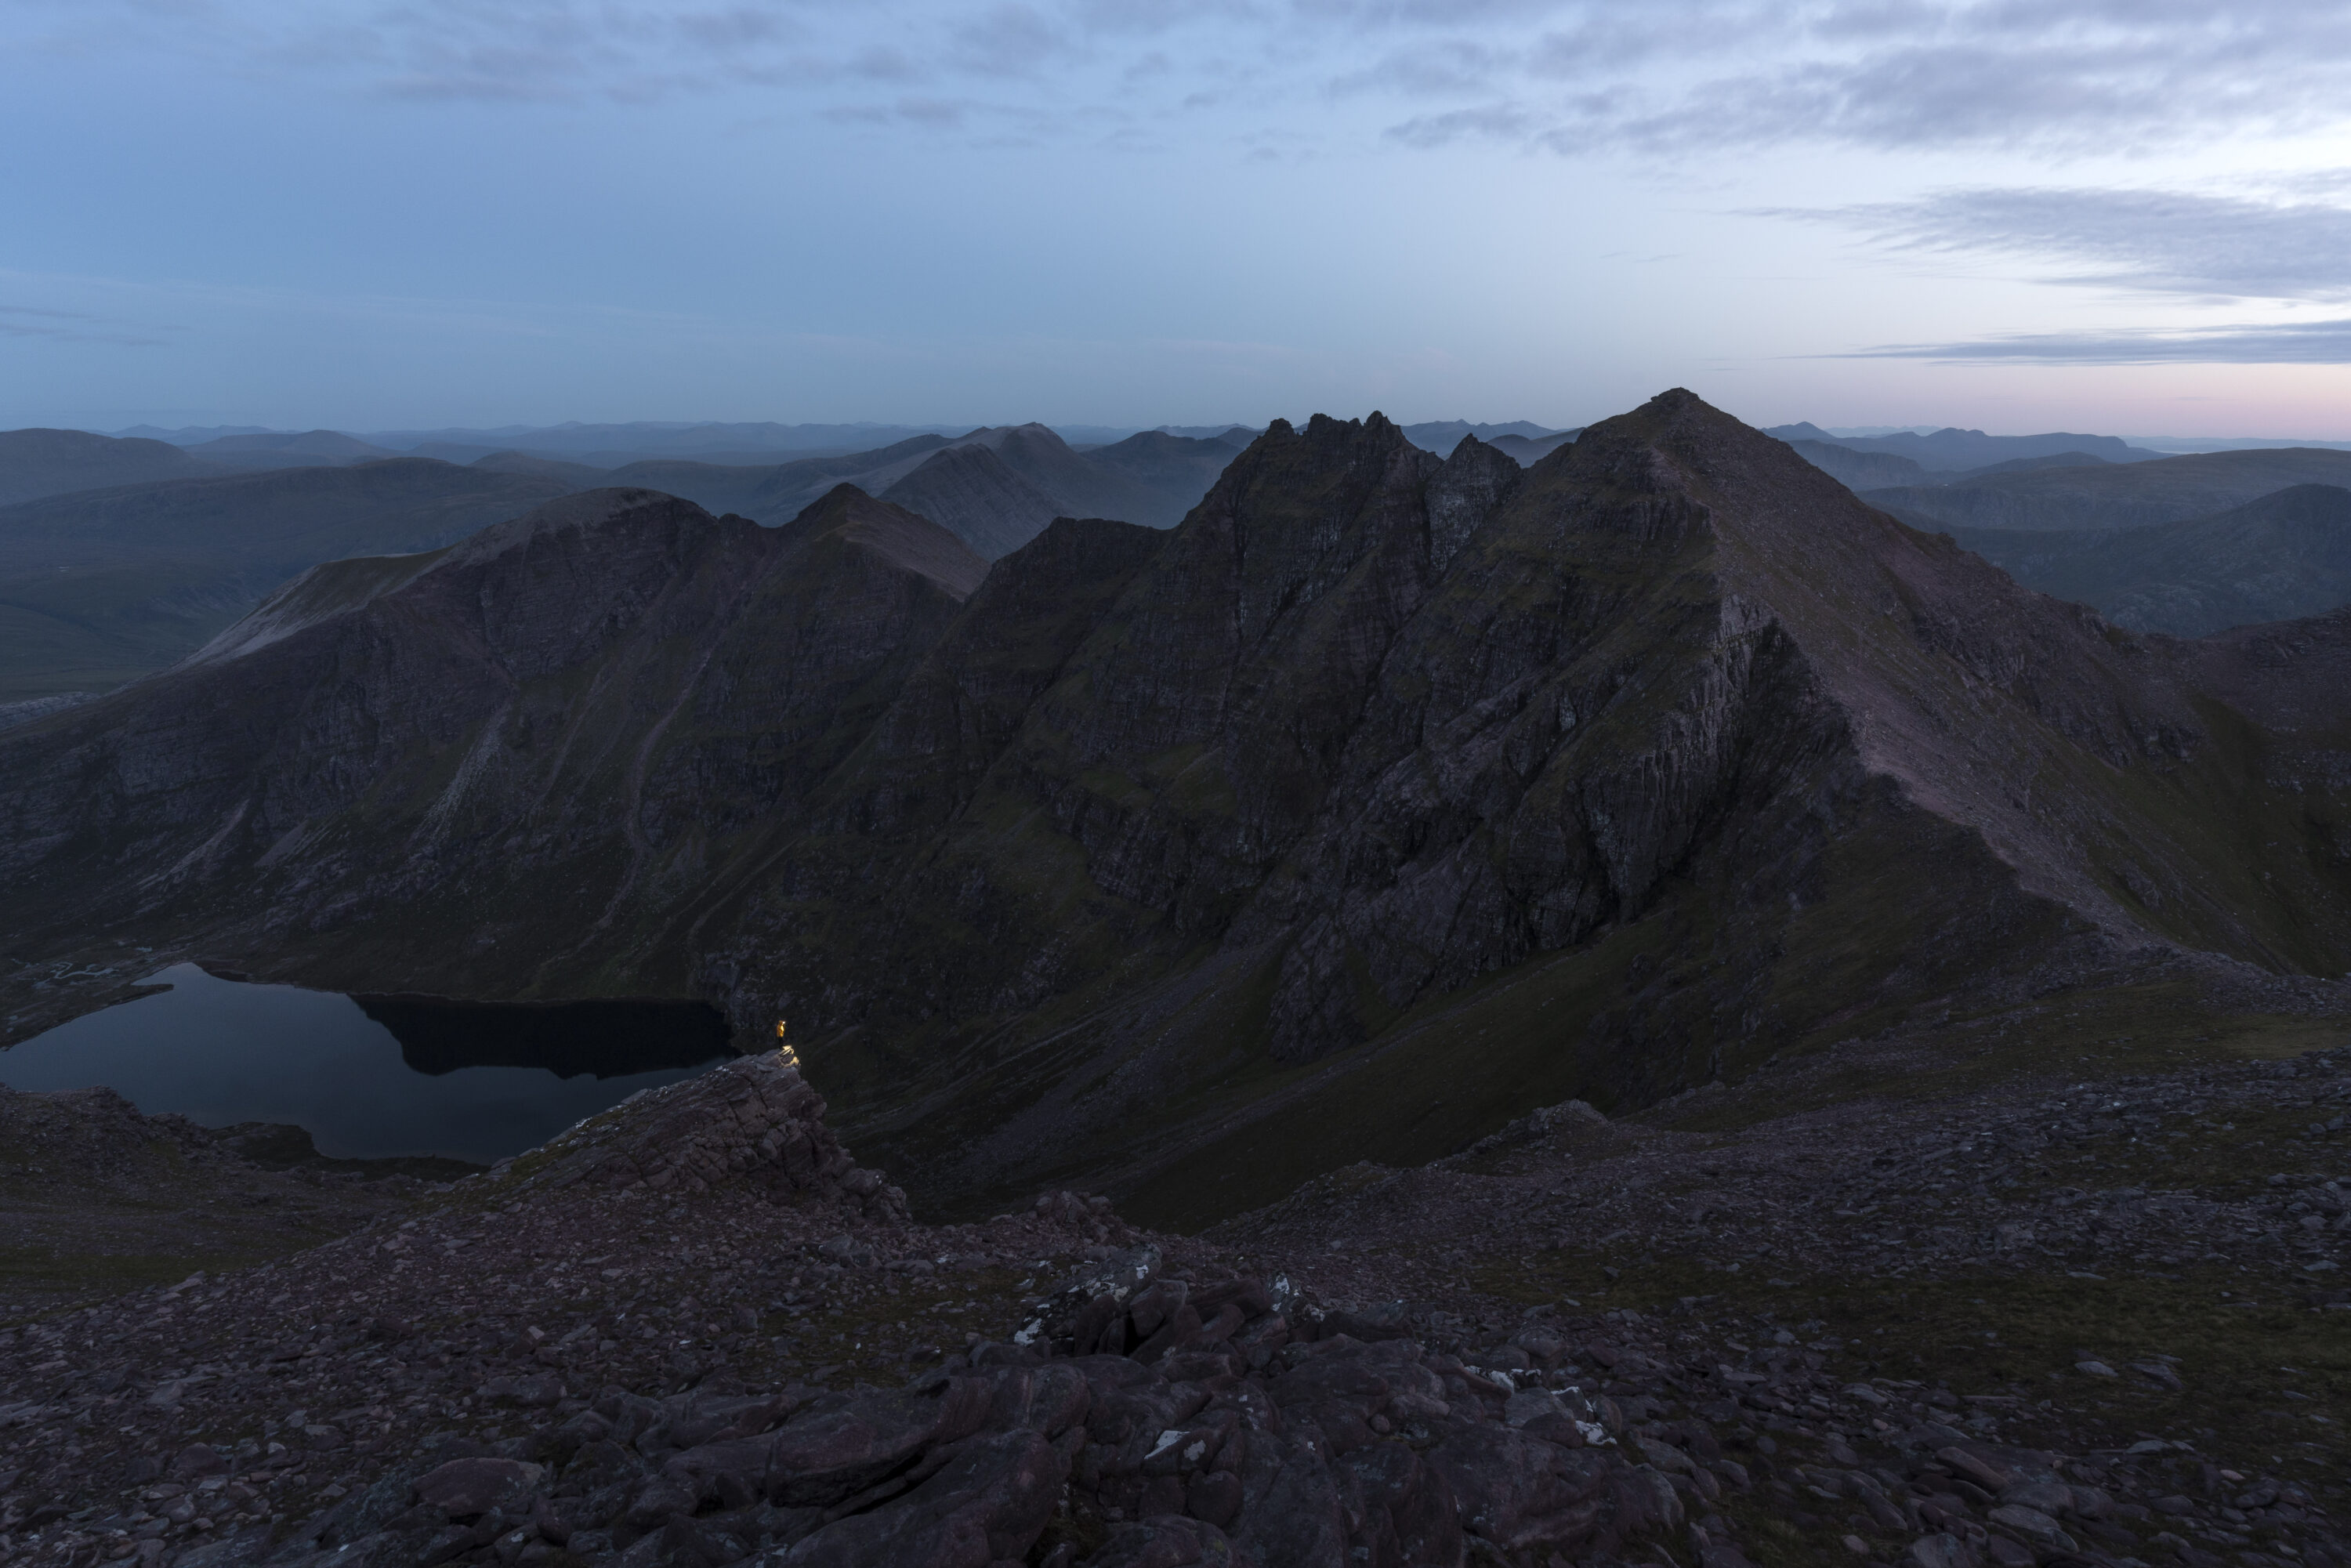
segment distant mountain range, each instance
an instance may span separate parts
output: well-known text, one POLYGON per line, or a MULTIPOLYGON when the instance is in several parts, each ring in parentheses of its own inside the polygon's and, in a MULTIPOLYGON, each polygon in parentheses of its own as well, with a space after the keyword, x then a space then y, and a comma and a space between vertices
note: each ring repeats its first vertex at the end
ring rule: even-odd
POLYGON ((218 474, 221 470, 164 443, 144 438, 114 439, 70 430, 33 428, 0 433, 0 507, 57 494, 137 483, 218 474))
MULTIPOLYGON (((524 449, 433 441, 408 456, 343 432, 213 432, 185 449, 148 438, 34 430, 0 434, 0 702, 107 688, 183 658, 291 574, 317 562, 362 551, 428 549, 559 494, 611 486, 655 490, 775 527, 787 523, 842 483, 929 519, 990 560, 1019 549, 1058 517, 1099 517, 1163 528, 1176 525, 1257 434, 1245 427, 1143 432, 1081 447, 1040 423, 950 433, 919 432, 877 447, 744 462, 677 455, 641 457, 613 468, 524 449)), ((2296 485, 2351 486, 2351 452, 2269 448, 2159 458, 2112 438, 2064 434, 2003 438, 1957 429, 1822 442, 1810 425, 1782 427, 1798 455, 1916 528, 1962 531, 2025 581, 2110 609, 2135 628, 2187 632, 2308 610, 2334 581, 2305 529, 2275 546, 2311 564, 2307 583, 2222 591, 2243 576, 2242 528, 2182 534, 2143 562, 2128 550, 2022 549, 1991 535, 2142 528, 2210 519, 2296 485), (2199 566, 2188 559, 2208 536, 2214 554, 2199 566)), ((1404 426, 1398 433, 1417 449, 1447 455, 1468 438, 1525 467, 1570 444, 1578 433, 1453 421, 1404 426)), ((583 443, 661 436, 683 443, 841 437, 880 426, 561 426, 583 443)), ((705 444, 712 457, 761 456, 705 444)))
POLYGON ((2072 462, 2043 468, 1981 473, 1946 484, 1865 489, 1862 497, 1917 527, 2052 530, 2103 529, 2149 526, 2209 517, 2296 485, 2351 485, 2351 452, 2308 448, 2282 448, 2189 455, 2119 464, 2072 462))
POLYGON ((2156 458, 2164 454, 2132 446, 2118 437, 2062 433, 2013 436, 1993 436, 1978 430, 1948 428, 1926 434, 1905 431, 1881 436, 1838 438, 1808 423, 1771 428, 1764 433, 1785 441, 1834 444, 1850 451, 1903 457, 1929 471, 1978 470, 2011 460, 2083 453, 2112 464, 2156 458))
POLYGON ((612 471, 514 452, 491 453, 465 466, 429 457, 392 455, 334 432, 215 437, 200 450, 250 465, 239 473, 155 440, 40 430, 0 434, 0 491, 21 498, 0 508, 0 703, 109 688, 173 664, 244 614, 290 576, 320 562, 351 556, 434 549, 562 494, 617 485, 677 495, 709 509, 780 527, 844 483, 928 517, 988 560, 1019 548, 1058 516, 1109 517, 1154 528, 1171 528, 1202 497, 1249 437, 1234 431, 1206 440, 1148 432, 1080 454, 1044 425, 1031 424, 943 436, 927 433, 872 451, 750 466, 648 458, 612 471))
MULTIPOLYGON (((196 451, 211 460, 244 466, 278 465, 300 455, 320 464, 405 453, 463 463, 498 452, 515 451, 610 469, 649 458, 672 457, 733 465, 761 465, 801 457, 872 450, 925 434, 961 439, 973 433, 967 426, 863 423, 789 425, 769 423, 626 423, 364 432, 278 432, 252 427, 189 427, 172 431, 146 424, 110 434, 165 441, 196 451)), ((1537 442, 1562 433, 1523 420, 1499 423, 1445 421, 1405 426, 1407 440, 1443 455, 1467 434, 1489 442, 1509 435, 1537 442)), ((1051 427, 1062 440, 1080 450, 1115 444, 1144 431, 1133 427, 1071 424, 1051 427)), ((1244 446, 1262 427, 1231 423, 1224 425, 1157 427, 1157 433, 1193 439, 1228 439, 1244 446)))
POLYGON ((2351 488, 2309 483, 2277 491, 2219 515, 2147 527, 2080 530, 2015 531, 1958 528, 1950 531, 1959 543, 1994 562, 2027 586, 2092 606, 2119 627, 2194 637, 2236 627, 2319 614, 2351 601, 2351 488))

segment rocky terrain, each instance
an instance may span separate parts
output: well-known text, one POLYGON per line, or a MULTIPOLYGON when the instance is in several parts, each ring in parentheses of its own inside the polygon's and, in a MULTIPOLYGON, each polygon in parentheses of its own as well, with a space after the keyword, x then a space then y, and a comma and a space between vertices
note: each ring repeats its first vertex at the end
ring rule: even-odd
MULTIPOLYGON (((343 1238, 265 1263, 63 1305, 10 1294, 0 1325, 0 1554, 26 1563, 205 1568, 263 1563, 996 1564, 1752 1564, 2051 1565, 2351 1563, 2342 1515, 2351 1386, 2350 1048, 2243 1040, 2158 1070, 2125 1058, 1955 1085, 1980 1036, 1930 1030, 1844 1046, 1614 1122, 1577 1102, 1546 1110, 1425 1169, 1361 1165, 1193 1238, 1136 1231, 1104 1201, 1056 1191, 982 1223, 926 1225, 826 1129, 821 1101, 789 1062, 765 1054, 646 1094, 486 1175, 386 1196, 343 1238), (1916 1084, 1931 1094, 1854 1091, 1855 1075, 1916 1084)), ((183 1137, 85 1095, 31 1108, 57 1142, 183 1137)))
POLYGON ((172 674, 10 730, 0 761, 0 853, 22 896, 8 913, 12 1036, 115 993, 120 942, 327 987, 479 997, 702 996, 752 1037, 789 1016, 851 1136, 921 1198, 972 1211, 1044 1185, 1108 1191, 1137 1220, 1205 1225, 1365 1157, 1418 1163, 1453 1152, 1537 1106, 1582 1097, 1614 1113, 1755 1071, 1774 1055, 1929 1018, 1994 1013, 2034 994, 2104 994, 2187 974, 2200 995, 2327 1012, 2351 958, 2351 876, 2337 848, 2351 623, 2339 615, 2189 643, 2137 638, 1870 508, 1781 444, 1673 392, 1527 467, 1470 437, 1440 463, 1382 418, 1270 427, 1176 530, 1064 518, 992 567, 942 528, 843 486, 780 530, 636 491, 579 495, 442 553, 316 570, 172 674))

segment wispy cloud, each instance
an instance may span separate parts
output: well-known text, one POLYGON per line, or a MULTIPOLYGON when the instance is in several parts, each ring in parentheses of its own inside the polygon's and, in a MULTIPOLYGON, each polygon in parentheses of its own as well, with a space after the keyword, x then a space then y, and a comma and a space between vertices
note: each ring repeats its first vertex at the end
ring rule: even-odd
POLYGON ((2098 152, 2195 144, 2219 132, 2310 130, 2351 119, 2351 10, 2300 0, 1011 0, 980 5, 932 0, 316 0, 297 7, 265 0, 77 0, 74 5, 21 4, 0 13, 0 50, 162 50, 235 69, 340 78, 360 89, 407 98, 643 102, 728 90, 799 93, 817 110, 854 105, 878 78, 898 90, 1067 112, 1083 105, 1173 111, 1203 100, 1292 130, 1320 115, 1364 116, 1407 147, 1480 141, 1567 152, 1605 145, 1685 155, 1792 142, 1902 150, 1961 145, 2098 152))
POLYGON ((1496 77, 1488 117, 1411 118, 1394 128, 1397 139, 1423 145, 1449 127, 1457 137, 1494 136, 1561 150, 1619 144, 1667 152, 1806 142, 1898 150, 1970 144, 2077 152, 2179 145, 2214 129, 2289 131, 2337 121, 2349 111, 2338 85, 2351 55, 2351 22, 2335 9, 2264 0, 2223 8, 2169 0, 2130 5, 2116 0, 1653 0, 1638 8, 1594 4, 1557 5, 1496 77))
POLYGON ((2125 365, 2162 363, 2300 364, 2351 364, 2351 318, 2293 323, 2220 325, 2196 329, 2008 335, 1946 343, 1882 345, 1829 358, 1929 361, 1954 363, 2052 365, 2125 365))
MULTIPOLYGON (((2329 203, 2155 190, 2028 188, 1949 191, 1909 202, 1862 204, 1823 210, 1773 210, 1770 214, 1851 226, 1890 250, 1933 256, 2001 256, 2066 269, 2042 280, 2184 296, 2328 300, 2351 298, 2351 206, 2329 203)), ((2286 183, 2298 193, 2343 192, 2351 182, 2325 175, 2300 175, 2286 183)))
POLYGON ((0 305, 0 338, 50 340, 56 341, 130 346, 162 346, 169 340, 147 331, 117 329, 131 325, 88 314, 28 307, 0 305))

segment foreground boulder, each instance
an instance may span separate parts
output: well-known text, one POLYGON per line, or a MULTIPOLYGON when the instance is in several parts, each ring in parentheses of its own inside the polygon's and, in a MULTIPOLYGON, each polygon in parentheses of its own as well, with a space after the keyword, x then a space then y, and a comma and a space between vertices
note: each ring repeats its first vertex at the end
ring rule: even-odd
POLYGON ((1146 1247, 1113 1258, 1054 1299, 1008 1344, 986 1344, 904 1387, 778 1396, 697 1389, 658 1401, 611 1388, 589 1409, 508 1447, 513 1457, 457 1457, 350 1499, 267 1559, 284 1568, 423 1568, 455 1560, 620 1562, 632 1568, 714 1568, 751 1560, 778 1568, 977 1568, 1025 1561, 1064 1568, 1176 1568, 1190 1563, 1280 1568, 1437 1568, 1475 1561, 1603 1560, 1646 1538, 1681 1534, 1687 1507, 1720 1494, 1720 1482, 1673 1452, 1667 1470, 1616 1443, 1617 1409, 1552 1375, 1482 1369, 1402 1337, 1368 1343, 1333 1329, 1334 1317, 1254 1277, 1166 1274, 1146 1247))

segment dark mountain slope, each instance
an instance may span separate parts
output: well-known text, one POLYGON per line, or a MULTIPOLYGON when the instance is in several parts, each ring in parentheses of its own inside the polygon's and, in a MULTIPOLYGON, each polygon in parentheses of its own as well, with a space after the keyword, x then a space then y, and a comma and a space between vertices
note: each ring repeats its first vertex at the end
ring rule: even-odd
POLYGON ((1864 498, 1919 527, 2043 530, 2098 529, 2152 526, 2208 517, 2296 485, 2351 486, 2351 453, 2314 448, 2276 448, 2194 455, 2098 466, 2077 465, 1997 475, 1938 487, 1897 487, 1868 490, 1864 498))
POLYGON ((690 504, 646 491, 601 490, 568 497, 436 553, 337 561, 310 570, 178 669, 20 732, 5 756, 6 876, 52 929, 135 921, 182 929, 236 926, 262 947, 313 946, 330 967, 392 977, 435 973, 445 958, 520 980, 548 964, 603 965, 617 912, 632 899, 662 902, 694 885, 705 840, 772 815, 802 818, 801 798, 872 725, 915 655, 944 630, 981 565, 934 526, 848 491, 789 530, 714 518, 690 504))
POLYGON ((927 1200, 974 1208, 1050 1178, 1113 1185, 1160 1216, 1209 1218, 1357 1159, 1423 1160, 1572 1095, 1625 1106, 1915 1015, 2172 969, 2337 975, 2351 966, 2351 874, 2335 851, 2351 617, 2197 644, 2133 638, 1866 506, 1781 444, 1672 392, 1525 469, 1470 439, 1441 463, 1383 419, 1271 426, 1175 531, 1057 522, 956 601, 978 568, 933 528, 844 488, 787 529, 757 530, 633 492, 572 497, 427 561, 349 562, 317 572, 184 671, 13 731, 0 761, 12 951, 36 958, 123 938, 322 983, 485 997, 698 993, 754 1030, 789 1016, 808 1067, 868 1148, 927 1200))
POLYGON ((2196 637, 2231 627, 2319 614, 2351 601, 2351 489, 2313 485, 2284 489, 2221 515, 2151 528, 2078 531, 1952 530, 1959 544, 1992 561, 2031 588, 2097 608, 2109 621, 2132 630, 2196 637))
POLYGON ((571 489, 566 482, 457 467, 430 460, 403 458, 347 466, 308 467, 152 483, 54 497, 0 509, 0 697, 75 689, 104 689, 166 665, 193 651, 298 570, 344 555, 436 549, 571 489))
MULTIPOLYGON (((821 941, 810 970, 773 943, 729 976, 737 986, 764 970, 783 1009, 853 996, 860 1027, 810 1050, 911 1175, 949 1131, 973 1153, 917 1178, 928 1186, 1108 1166, 1179 1206, 1230 1179, 1261 1192, 1378 1147, 1409 1158, 1455 1146, 1517 1105, 1599 1092, 1637 1099, 1738 1064, 1823 1024, 2146 943, 2148 929, 2253 959, 2325 971, 2346 943, 2341 874, 2299 847, 2276 857, 2273 894, 2244 870, 2247 840, 2304 809, 2282 789, 2217 836, 2202 824, 2211 799, 2243 789, 2244 754, 2217 737, 2188 768, 2198 718, 2164 656, 2114 648, 2095 622, 2033 597, 1952 548, 1896 528, 1702 405, 1667 405, 1603 428, 1611 440, 1540 466, 1440 573, 1417 551, 1429 475, 1379 426, 1270 432, 1120 599, 984 784, 910 908, 952 907, 900 1001, 860 971, 849 939, 821 941), (1310 1091, 1283 1062, 1329 1061, 1310 1091)), ((838 913, 801 898, 770 906, 778 929, 810 930, 838 913)))
POLYGON ((32 428, 0 433, 0 507, 59 494, 152 481, 219 475, 222 470, 162 442, 138 438, 114 438, 77 431, 32 428))
POLYGON ((1026 479, 987 445, 956 445, 935 453, 883 493, 883 498, 936 521, 987 560, 998 559, 1022 546, 1068 508, 1054 496, 1026 479))

